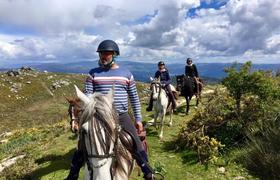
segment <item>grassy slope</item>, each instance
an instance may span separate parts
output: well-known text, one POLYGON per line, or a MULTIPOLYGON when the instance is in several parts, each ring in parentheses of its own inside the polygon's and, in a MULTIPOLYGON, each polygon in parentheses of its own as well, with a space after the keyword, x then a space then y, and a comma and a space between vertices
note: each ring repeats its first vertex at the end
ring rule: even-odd
MULTIPOLYGON (((48 123, 61 121, 53 126, 34 128, 23 131, 18 131, 8 143, 0 146, 0 159, 11 155, 28 154, 25 158, 4 171, 2 175, 0 173, 0 179, 13 179, 17 178, 34 179, 62 179, 66 177, 68 172, 70 161, 75 148, 76 141, 74 135, 69 131, 68 123, 66 119, 66 114, 67 104, 64 99, 63 94, 69 95, 74 91, 71 85, 55 92, 54 98, 46 93, 44 93, 39 96, 30 94, 31 102, 23 102, 19 108, 15 102, 9 101, 12 105, 2 101, 2 105, 5 109, 6 116, 10 121, 13 119, 32 120, 37 122, 33 125, 41 125, 36 121, 41 121, 47 119, 52 119, 48 123), (18 109, 14 114, 6 110, 12 107, 18 109), (26 109, 33 110, 25 115, 26 109), (42 108, 45 112, 42 116, 42 108), (53 115, 58 113, 59 116, 53 115)), ((207 167, 196 163, 197 159, 193 152, 176 152, 171 148, 174 145, 173 140, 177 135, 182 124, 190 119, 193 115, 187 116, 183 116, 183 107, 181 107, 179 114, 174 116, 174 123, 173 127, 165 127, 164 136, 164 140, 160 142, 157 136, 159 132, 153 127, 148 127, 148 133, 149 153, 151 164, 159 166, 166 169, 166 179, 232 179, 237 176, 242 176, 251 179, 252 177, 246 173, 246 171, 232 161, 226 166, 226 173, 222 174, 218 173, 217 166, 211 165, 207 167)), ((74 80, 70 84, 77 84, 81 86, 81 81, 84 77, 77 75, 66 75, 60 74, 58 78, 65 78, 74 80)), ((143 110, 144 121, 151 120, 152 113, 147 113, 143 110)), ((139 93, 142 101, 147 102, 147 93, 139 93)), ((131 179, 143 179, 137 175, 135 170, 131 179)), ((143 83, 138 85, 141 92, 146 87, 143 83)), ((46 92, 41 87, 36 93, 46 92)), ((5 124, 6 128, 11 123, 7 121, 5 124)), ((38 76, 44 79, 44 73, 38 76)), ((35 86, 41 83, 38 79, 38 83, 33 83, 35 86)), ((34 124, 21 124, 25 126, 29 126, 34 124)), ((48 86, 50 82, 45 82, 48 86)), ((7 90, 2 92, 9 93, 7 90)), ((25 93, 33 92, 30 90, 25 93)), ((81 180, 83 176, 81 172, 81 180)), ((39 87, 33 87, 34 89, 39 87)))
POLYGON ((29 72, 28 75, 22 75, 18 77, 10 77, 3 73, 1 73, 0 86, 0 96, 1 94, 0 103, 0 115, 1 119, 0 132, 12 130, 17 129, 24 127, 32 127, 40 125, 51 124, 57 122, 66 117, 67 104, 65 100, 64 95, 69 96, 73 95, 73 83, 81 86, 84 76, 71 74, 67 75, 63 74, 45 73, 40 73, 36 72, 29 72), (63 86, 54 91, 51 90, 51 85, 55 82, 63 79, 71 83, 67 86, 63 86), (18 83, 22 83, 22 87, 18 91, 18 93, 11 92, 10 89, 12 85, 8 82, 18 83), (32 84, 26 84, 29 80, 32 84), (48 92, 52 91, 53 96, 48 92), (48 77, 53 77, 49 80, 48 77))

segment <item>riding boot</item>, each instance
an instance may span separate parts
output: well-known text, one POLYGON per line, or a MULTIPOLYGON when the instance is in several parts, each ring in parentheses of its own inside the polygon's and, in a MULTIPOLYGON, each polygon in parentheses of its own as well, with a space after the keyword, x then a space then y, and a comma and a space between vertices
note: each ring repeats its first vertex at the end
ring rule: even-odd
POLYGON ((77 150, 74 153, 73 158, 72 156, 71 166, 69 174, 66 179, 67 180, 77 180, 79 176, 79 172, 84 163, 84 156, 82 152, 83 151, 77 150))
POLYGON ((152 180, 152 174, 154 174, 154 170, 152 168, 148 163, 148 160, 147 155, 145 151, 138 151, 133 153, 133 157, 134 157, 137 163, 141 169, 144 174, 144 179, 147 180, 152 180))
POLYGON ((152 95, 151 95, 149 100, 149 104, 147 108, 146 107, 146 111, 152 111, 153 107, 153 102, 152 95))

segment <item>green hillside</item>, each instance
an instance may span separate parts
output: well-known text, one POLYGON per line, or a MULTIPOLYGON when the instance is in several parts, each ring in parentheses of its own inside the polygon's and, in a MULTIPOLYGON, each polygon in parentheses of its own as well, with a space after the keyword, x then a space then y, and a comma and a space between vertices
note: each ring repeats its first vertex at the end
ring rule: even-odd
POLYGON ((0 75, 0 91, 1 95, 0 102, 0 118, 1 116, 0 134, 6 131, 8 131, 26 127, 31 127, 56 123, 67 117, 67 103, 64 96, 74 96, 73 85, 75 84, 82 87, 83 81, 85 77, 84 75, 72 74, 45 73, 32 70, 28 71, 18 71, 22 73, 17 76, 8 76, 7 73, 2 72, 0 75))
MULTIPOLYGON (((58 74, 34 71, 23 71, 19 76, 9 76, 5 73, 1 73, 0 88, 1 97, 0 100, 0 111, 1 123, 0 130, 1 134, 0 139, 2 143, 0 145, 0 161, 9 158, 20 155, 25 155, 17 163, 5 169, 0 175, 0 179, 62 179, 66 177, 69 170, 70 161, 76 145, 76 136, 70 132, 67 111, 68 105, 64 96, 74 96, 74 90, 73 85, 75 84, 82 88, 85 76, 76 74, 58 74), (6 135, 2 133, 11 131, 12 135, 6 135), (55 84, 62 87, 53 88, 55 84), (8 142, 2 142, 2 140, 8 140, 8 142)), ((216 164, 203 165, 199 163, 196 155, 194 151, 188 150, 180 151, 174 148, 175 141, 182 126, 191 120, 195 112, 192 101, 191 113, 188 117, 184 115, 184 105, 179 107, 179 111, 174 117, 174 125, 171 127, 165 126, 163 142, 158 139, 158 131, 153 127, 147 127, 148 137, 150 163, 158 170, 162 172, 168 180, 187 179, 255 179, 243 168, 235 162, 235 150, 228 154, 227 161, 222 161, 216 164), (217 169, 221 167, 225 168, 225 172, 217 169)), ((146 122, 152 119, 152 113, 146 113, 144 110, 147 105, 148 91, 148 84, 141 83, 137 83, 139 93, 142 104, 142 114, 146 122)), ((137 169, 135 169, 131 179, 143 179, 137 176, 137 169)), ((215 89, 214 85, 205 89, 215 89)), ((82 178, 82 171, 80 179, 82 178)))

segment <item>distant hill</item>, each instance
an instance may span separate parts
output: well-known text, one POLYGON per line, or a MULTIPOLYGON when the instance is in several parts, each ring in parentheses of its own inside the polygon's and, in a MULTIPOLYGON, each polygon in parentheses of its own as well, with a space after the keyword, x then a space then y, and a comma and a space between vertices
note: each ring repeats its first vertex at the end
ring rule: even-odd
MULTIPOLYGON (((76 73, 87 73, 92 68, 97 66, 97 61, 79 61, 81 62, 67 63, 46 63, 42 64, 30 65, 30 66, 40 70, 46 70, 52 72, 76 73)), ((217 82, 226 76, 224 69, 232 65, 231 63, 196 63, 200 76, 207 82, 217 82)), ((137 81, 148 82, 150 76, 154 77, 154 74, 157 69, 157 65, 152 63, 147 63, 127 61, 119 61, 118 63, 130 69, 134 76, 137 81)), ((168 64, 167 62, 167 66, 171 75, 172 76, 179 75, 184 73, 184 64, 168 64)), ((280 69, 280 64, 253 64, 253 70, 269 70, 276 71, 280 69)))

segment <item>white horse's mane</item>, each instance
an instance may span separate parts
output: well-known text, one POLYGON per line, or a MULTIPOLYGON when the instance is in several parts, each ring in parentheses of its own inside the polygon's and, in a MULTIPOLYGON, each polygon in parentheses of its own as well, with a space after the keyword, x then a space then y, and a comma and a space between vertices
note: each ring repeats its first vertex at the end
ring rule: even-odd
MULTIPOLYGON (((96 153, 92 155, 106 155, 114 153, 114 146, 116 141, 119 142, 117 138, 116 127, 118 124, 118 115, 114 107, 113 102, 113 89, 107 94, 97 93, 87 96, 84 94, 76 87, 77 95, 83 103, 83 111, 80 122, 81 132, 86 131, 86 136, 81 134, 82 143, 85 143, 86 152, 89 154, 93 152, 96 153), (87 138, 89 139, 82 139, 87 138)), ((105 165, 106 162, 110 163, 115 162, 118 164, 114 164, 115 168, 115 174, 114 179, 127 179, 130 172, 129 168, 131 163, 127 151, 120 142, 118 143, 117 150, 117 155, 110 157, 110 159, 115 158, 117 159, 114 161, 108 161, 103 160, 107 158, 101 158, 90 160, 97 164, 96 161, 103 161, 104 167, 94 168, 95 172, 99 170, 101 171, 94 174, 101 174, 96 179, 104 179, 111 178, 111 174, 110 171, 111 165, 105 165), (100 169, 104 169, 106 171, 103 171, 100 169)))

